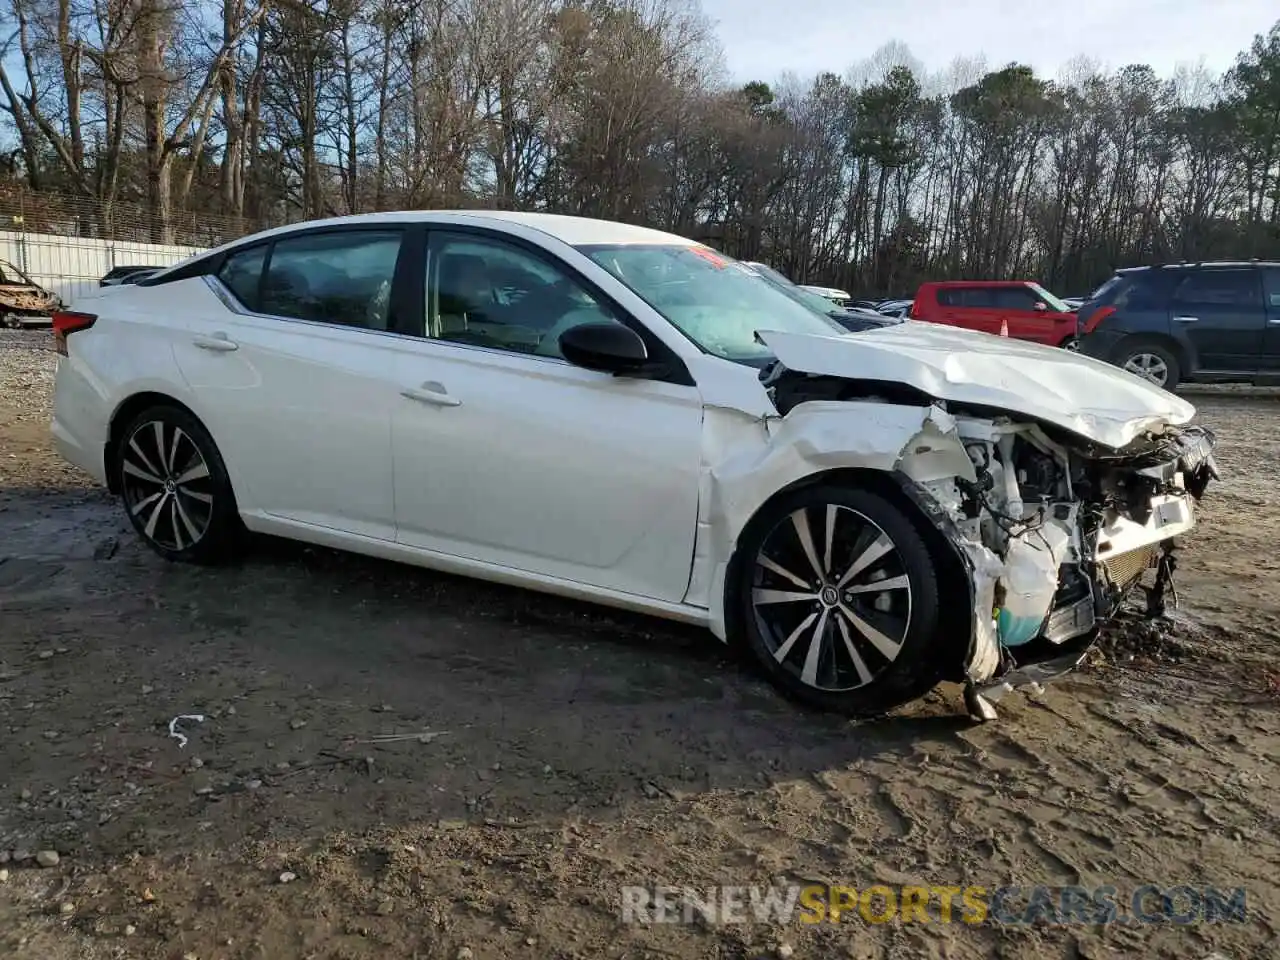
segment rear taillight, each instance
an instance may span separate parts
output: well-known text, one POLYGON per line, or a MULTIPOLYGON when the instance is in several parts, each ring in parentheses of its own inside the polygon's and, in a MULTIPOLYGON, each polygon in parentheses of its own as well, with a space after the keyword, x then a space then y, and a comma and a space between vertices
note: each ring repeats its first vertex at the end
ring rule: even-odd
POLYGON ((67 343, 67 337, 72 333, 92 327, 98 317, 92 314, 68 311, 55 311, 52 316, 52 325, 56 352, 63 356, 68 356, 67 343))
POLYGON ((1092 314, 1085 322, 1080 332, 1084 334, 1090 333, 1105 319, 1116 312, 1115 306, 1103 306, 1096 309, 1092 314))

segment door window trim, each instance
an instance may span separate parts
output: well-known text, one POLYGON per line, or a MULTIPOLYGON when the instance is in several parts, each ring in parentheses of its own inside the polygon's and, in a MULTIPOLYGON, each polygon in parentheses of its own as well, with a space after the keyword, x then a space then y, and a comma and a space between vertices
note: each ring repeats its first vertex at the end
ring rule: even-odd
POLYGON ((425 242, 422 256, 416 263, 420 265, 417 287, 421 298, 421 311, 409 315, 422 331, 404 334, 420 341, 456 348, 576 367, 564 358, 544 356, 500 348, 447 340, 428 335, 428 308, 427 285, 430 273, 429 258, 435 256, 439 239, 454 236, 459 238, 476 239, 511 248, 562 274, 577 284, 611 312, 618 321, 642 337, 652 363, 661 364, 661 371, 642 376, 628 375, 626 379, 642 379, 692 387, 696 384, 685 362, 645 324, 572 264, 525 238, 498 230, 466 224, 442 224, 425 222, 425 242))
POLYGON ((329 224, 292 231, 242 244, 209 258, 202 272, 188 275, 201 277, 219 299, 234 313, 248 318, 303 324, 326 330, 337 330, 381 336, 408 337, 413 335, 402 329, 415 308, 413 295, 415 258, 424 250, 424 231, 421 224, 399 221, 342 225, 329 224), (394 325, 385 330, 339 324, 263 312, 245 305, 222 280, 220 274, 228 259, 263 247, 267 248, 258 278, 257 303, 261 304, 263 288, 277 242, 320 235, 352 233, 400 233, 401 240, 393 275, 389 309, 394 325))

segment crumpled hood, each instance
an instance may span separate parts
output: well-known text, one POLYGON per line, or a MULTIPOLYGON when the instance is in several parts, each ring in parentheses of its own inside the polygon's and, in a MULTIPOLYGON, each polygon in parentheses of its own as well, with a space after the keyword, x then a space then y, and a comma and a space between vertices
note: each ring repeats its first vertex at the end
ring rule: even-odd
POLYGON ((760 331, 759 336, 784 366, 801 373, 908 384, 939 400, 992 407, 1051 424, 1113 449, 1122 448, 1147 431, 1190 421, 1196 408, 1175 395, 1107 363, 1059 348, 924 322, 910 321, 893 326, 864 332, 827 336, 760 331))

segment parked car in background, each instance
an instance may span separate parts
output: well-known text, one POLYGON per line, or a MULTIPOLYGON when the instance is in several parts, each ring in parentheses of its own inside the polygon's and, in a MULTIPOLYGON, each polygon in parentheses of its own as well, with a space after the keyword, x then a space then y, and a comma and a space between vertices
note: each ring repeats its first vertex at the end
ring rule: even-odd
POLYGON ((914 300, 904 299, 902 300, 888 300, 879 302, 875 307, 878 312, 890 317, 901 318, 906 318, 909 314, 914 302, 914 300))
POLYGON ((677 236, 619 223, 532 213, 402 211, 299 224, 243 238, 121 289, 94 289, 55 316, 54 442, 61 454, 115 493, 138 537, 167 560, 208 563, 233 557, 246 529, 703 624, 723 640, 732 636, 780 689, 814 706, 855 715, 878 714, 950 678, 965 683, 970 712, 991 719, 991 698, 1074 667, 1146 570, 1195 522, 1196 502, 1214 475, 1211 432, 1194 424, 1191 404, 1109 366, 1070 354, 927 324, 901 323, 854 336, 715 250, 677 236))
POLYGON ((0 260, 0 326, 19 328, 26 326, 48 326, 51 322, 53 312, 60 308, 62 304, 58 296, 42 287, 15 265, 7 261, 0 260))
POLYGON ((794 301, 833 318, 846 329, 855 332, 886 326, 899 321, 870 310, 852 307, 842 307, 802 286, 795 284, 777 270, 761 262, 744 261, 743 265, 755 272, 794 301))
POLYGON ((852 298, 848 292, 835 288, 830 288, 816 285, 800 284, 801 288, 829 300, 839 306, 843 306, 849 302, 852 298))
POLYGON ((141 265, 121 265, 111 268, 99 281, 99 286, 107 286, 121 283, 123 279, 131 274, 146 270, 157 271, 162 270, 163 266, 139 264, 141 265))
POLYGON ((1280 379, 1280 262, 1221 261, 1121 269, 1097 291, 1079 311, 1080 348, 1086 355, 1111 362, 1168 390, 1184 382, 1231 382, 1273 383, 1280 379))
POLYGON ((1024 281, 944 281, 923 283, 919 289, 909 314, 912 319, 958 327, 999 335, 1007 327, 1008 337, 1072 349, 1076 346, 1076 315, 1066 304, 1034 282, 1024 281))

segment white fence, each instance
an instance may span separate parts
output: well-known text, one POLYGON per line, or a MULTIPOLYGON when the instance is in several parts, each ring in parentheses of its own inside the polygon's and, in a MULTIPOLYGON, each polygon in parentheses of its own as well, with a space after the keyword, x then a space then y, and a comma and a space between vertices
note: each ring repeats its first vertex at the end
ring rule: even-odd
POLYGON ((0 259, 11 263, 40 285, 69 302, 85 291, 97 287, 99 280, 115 266, 133 265, 144 266, 168 266, 201 252, 201 248, 181 246, 81 238, 7 231, 0 231, 0 259))

